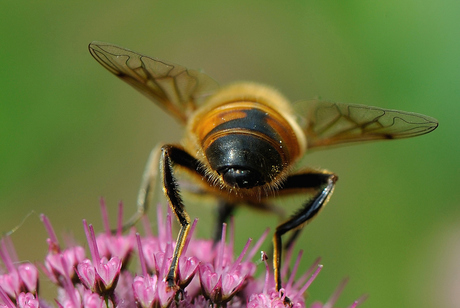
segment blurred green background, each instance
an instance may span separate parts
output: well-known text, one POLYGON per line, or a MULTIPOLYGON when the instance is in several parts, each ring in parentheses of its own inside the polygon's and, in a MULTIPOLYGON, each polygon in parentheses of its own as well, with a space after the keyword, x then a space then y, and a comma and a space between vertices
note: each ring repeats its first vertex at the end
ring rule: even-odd
MULTIPOLYGON (((134 1, 105 0, 101 1, 1 1, 0 80, 0 229, 5 232, 17 226, 29 212, 35 211, 13 235, 20 259, 41 260, 46 252, 45 233, 36 213, 47 213, 58 233, 72 232, 78 240, 83 241, 81 219, 86 218, 100 228, 98 200, 101 195, 106 198, 113 218, 118 200, 126 202, 126 216, 134 210, 138 186, 149 151, 159 141, 178 141, 181 135, 180 126, 143 96, 108 73, 87 52, 87 44, 94 40, 109 42, 193 68, 201 68, 223 84, 238 80, 252 80, 273 85, 293 101, 321 96, 328 100, 364 104, 423 113, 439 119, 440 127, 429 135, 406 140, 365 144, 312 153, 308 157, 311 166, 326 168, 337 173, 340 179, 329 205, 303 233, 296 248, 305 248, 303 266, 307 267, 320 255, 325 268, 310 289, 310 298, 325 301, 344 277, 349 276, 350 280, 337 305, 344 307, 363 294, 370 294, 363 307, 458 307, 460 284, 460 156, 459 152, 460 84, 460 2, 452 0, 344 1, 134 1)), ((249 236, 257 237, 269 221, 273 229, 277 218, 258 219, 260 212, 242 210, 248 215, 237 215, 237 226, 252 225, 254 218, 264 222, 254 230, 238 229, 239 245, 249 236)), ((193 216, 209 216, 207 209, 190 209, 193 216)), ((203 226, 212 222, 204 217, 203 226)))

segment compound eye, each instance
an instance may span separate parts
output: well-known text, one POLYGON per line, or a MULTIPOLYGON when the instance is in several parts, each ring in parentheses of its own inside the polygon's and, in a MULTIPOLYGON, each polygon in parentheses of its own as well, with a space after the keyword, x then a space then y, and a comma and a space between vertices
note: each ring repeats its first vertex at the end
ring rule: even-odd
POLYGON ((248 189, 265 184, 263 178, 260 173, 254 170, 245 169, 241 169, 236 167, 228 167, 230 168, 225 168, 219 171, 222 176, 224 181, 229 185, 233 187, 244 188, 248 189))

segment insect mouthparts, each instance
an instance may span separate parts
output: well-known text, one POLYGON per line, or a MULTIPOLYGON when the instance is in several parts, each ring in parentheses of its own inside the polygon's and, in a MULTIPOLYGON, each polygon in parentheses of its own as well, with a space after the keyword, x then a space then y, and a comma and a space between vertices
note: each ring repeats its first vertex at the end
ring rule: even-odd
POLYGON ((261 176, 258 172, 254 170, 244 169, 240 169, 236 167, 225 168, 219 172, 222 176, 224 181, 232 187, 245 188, 247 189, 264 184, 260 181, 261 176))

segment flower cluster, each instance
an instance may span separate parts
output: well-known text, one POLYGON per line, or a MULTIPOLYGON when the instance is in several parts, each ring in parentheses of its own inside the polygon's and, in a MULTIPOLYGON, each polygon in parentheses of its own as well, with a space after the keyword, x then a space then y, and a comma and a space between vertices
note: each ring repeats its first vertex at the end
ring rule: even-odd
MULTIPOLYGON (((118 226, 115 231, 111 231, 108 221, 105 203, 101 199, 101 205, 105 230, 102 234, 96 235, 92 226, 85 221, 83 223, 87 240, 88 256, 83 247, 74 245, 66 248, 62 248, 47 217, 42 214, 41 218, 48 233, 48 253, 41 268, 45 274, 57 287, 55 302, 58 307, 78 308, 82 307, 95 308, 111 307, 156 308, 246 307, 251 308, 291 307, 300 308, 306 307, 304 294, 322 268, 318 261, 298 280, 294 281, 301 255, 300 252, 289 277, 287 265, 282 269, 284 281, 282 290, 277 291, 267 263, 267 256, 262 251, 262 259, 265 264, 265 277, 258 278, 254 276, 257 264, 252 261, 268 233, 268 229, 251 248, 251 240, 248 241, 239 255, 234 257, 233 241, 225 242, 227 227, 223 225, 222 240, 216 244, 212 240, 194 239, 192 235, 198 221, 194 221, 178 264, 176 282, 178 288, 170 288, 165 280, 172 259, 175 243, 172 237, 172 219, 170 210, 163 221, 161 207, 158 207, 158 234, 154 236, 148 223, 144 220, 145 236, 140 236, 133 227, 127 234, 122 234, 122 205, 120 205, 118 226), (132 259, 136 259, 140 269, 136 274, 127 267, 132 259)), ((31 263, 19 263, 11 241, 7 236, 0 242, 0 255, 5 267, 4 273, 0 276, 0 307, 42 308, 55 307, 39 296, 39 274, 36 266, 31 263)), ((341 286, 326 304, 314 303, 309 307, 316 308, 332 307, 341 291, 341 286)), ((360 300, 353 303, 350 307, 356 307, 360 300)))

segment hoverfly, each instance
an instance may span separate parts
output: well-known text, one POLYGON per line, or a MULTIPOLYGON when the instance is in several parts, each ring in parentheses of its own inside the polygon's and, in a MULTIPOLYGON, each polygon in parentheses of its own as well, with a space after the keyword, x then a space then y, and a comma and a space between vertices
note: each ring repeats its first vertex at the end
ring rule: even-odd
POLYGON ((352 104, 335 103, 317 100, 304 101, 292 106, 278 91, 264 85, 246 82, 237 83, 220 88, 214 80, 202 72, 143 55, 108 43, 93 42, 89 46, 90 53, 101 65, 151 99, 185 126, 185 137, 181 145, 169 144, 158 146, 153 150, 147 164, 138 198, 138 212, 132 223, 144 213, 150 200, 159 165, 162 177, 162 186, 171 207, 181 226, 167 280, 170 287, 175 287, 176 268, 190 225, 190 219, 185 209, 175 172, 179 169, 195 177, 205 191, 220 199, 218 219, 219 224, 227 220, 235 206, 245 203, 255 207, 269 209, 269 199, 276 195, 306 193, 312 195, 295 214, 277 227, 273 237, 274 251, 273 261, 275 282, 278 291, 281 287, 280 267, 282 249, 281 238, 287 232, 293 230, 292 240, 298 233, 301 226, 310 222, 328 202, 338 178, 334 173, 324 170, 305 169, 295 170, 293 166, 309 150, 344 143, 412 137, 432 132, 439 124, 436 119, 420 114, 352 104))

